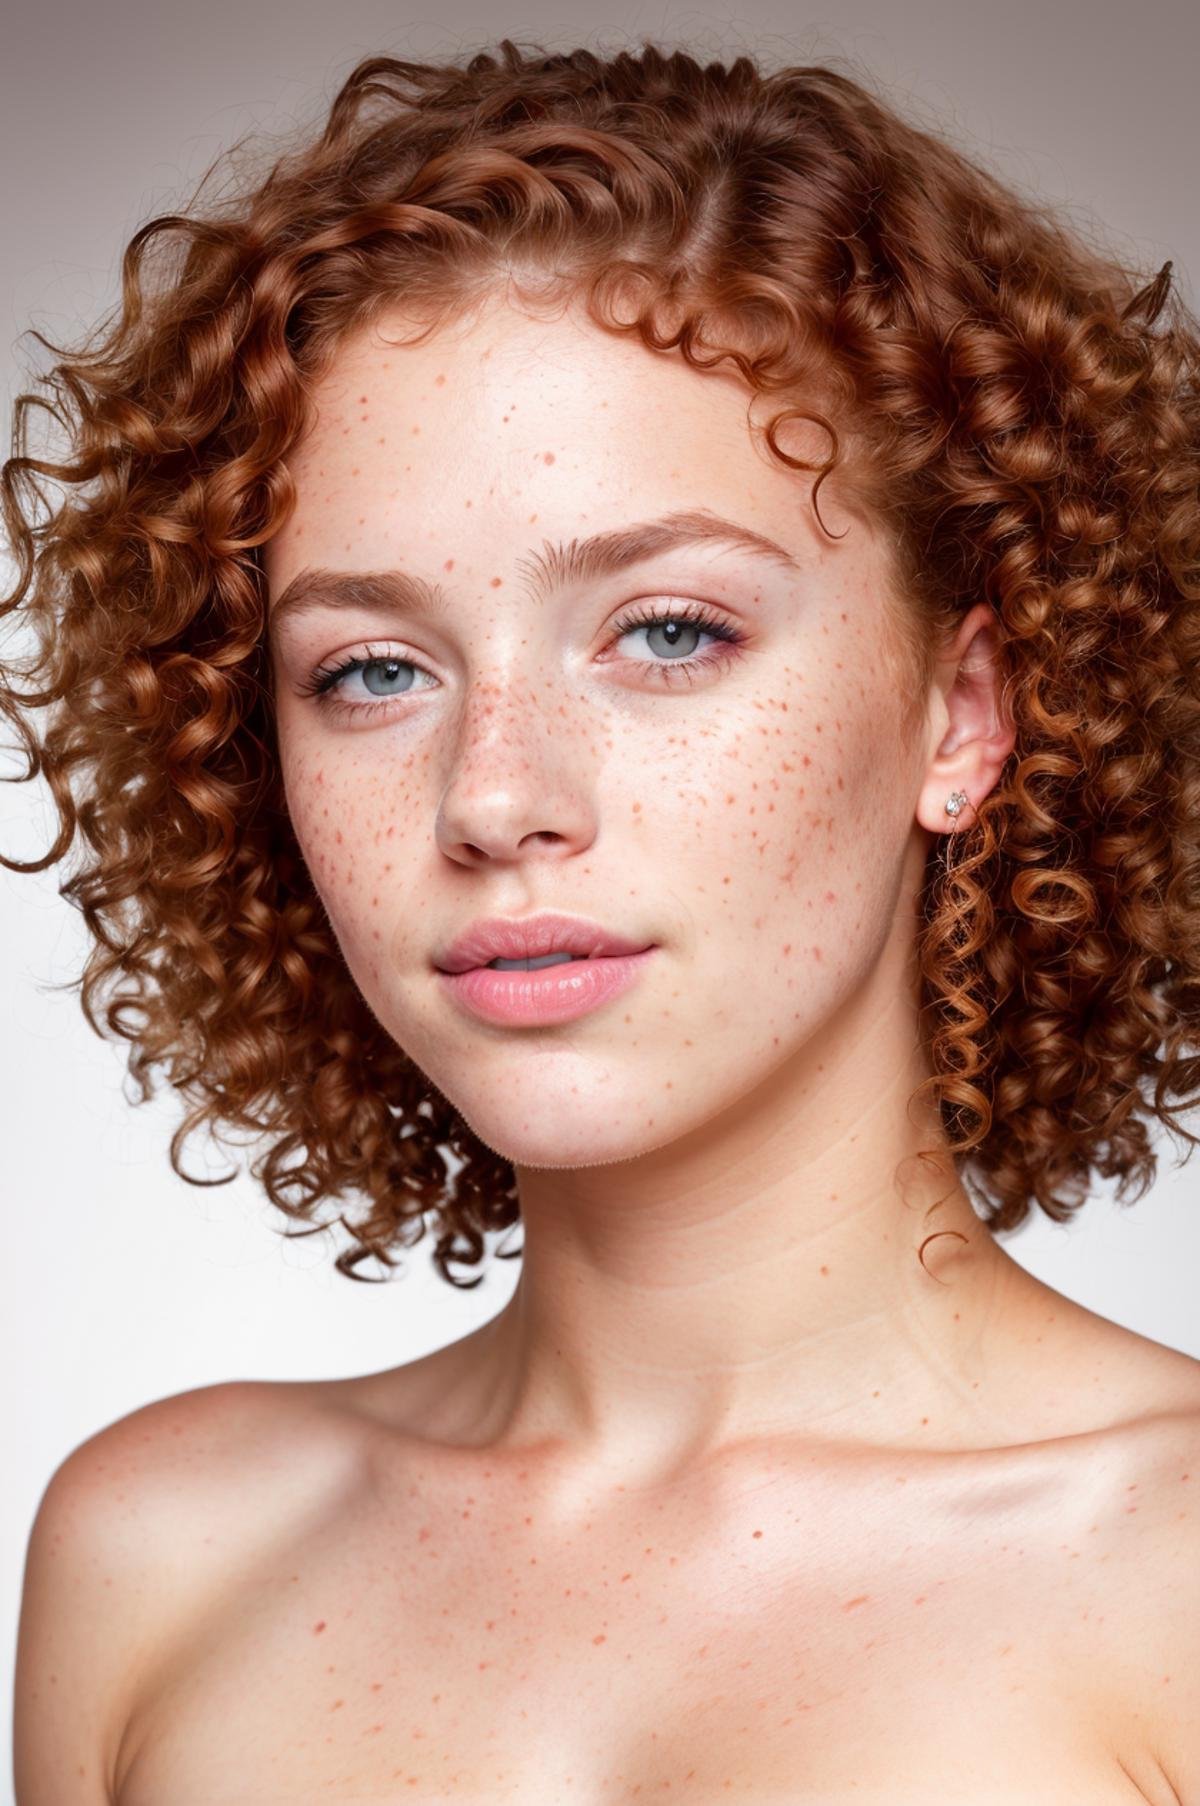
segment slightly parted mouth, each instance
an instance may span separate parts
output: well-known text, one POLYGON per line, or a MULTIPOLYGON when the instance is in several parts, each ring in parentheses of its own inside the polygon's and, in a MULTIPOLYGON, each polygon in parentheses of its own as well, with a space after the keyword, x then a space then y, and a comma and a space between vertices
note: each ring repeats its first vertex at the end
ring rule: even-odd
MULTIPOLYGON (((517 958, 501 955, 494 956, 488 961, 465 968, 466 972, 489 970, 515 974, 525 971, 536 971, 566 964, 587 963, 617 957, 613 955, 592 955, 574 954, 565 949, 556 949, 545 955, 533 955, 517 958)), ((446 976, 463 976, 462 972, 447 972, 446 976)))
POLYGON ((565 952, 580 958, 618 957, 647 951, 655 943, 616 934, 591 919, 544 911, 536 916, 517 918, 493 918, 476 921, 434 961, 436 969, 450 976, 489 965, 493 959, 518 960, 539 959, 551 953, 565 952))

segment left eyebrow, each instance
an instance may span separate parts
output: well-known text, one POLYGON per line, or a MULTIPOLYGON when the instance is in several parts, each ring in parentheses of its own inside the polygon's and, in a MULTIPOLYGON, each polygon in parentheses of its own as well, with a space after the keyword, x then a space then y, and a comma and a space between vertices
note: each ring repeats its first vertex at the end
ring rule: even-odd
MULTIPOLYGON (((676 511, 655 519, 550 546, 526 560, 531 595, 541 601, 556 587, 609 575, 673 550, 700 544, 722 544, 797 575, 804 568, 782 545, 758 531, 702 509, 676 511)), ((270 611, 270 622, 296 618, 316 609, 355 607, 387 612, 424 613, 433 617, 445 612, 449 600, 443 587, 432 579, 401 571, 342 571, 308 567, 289 582, 270 611)))

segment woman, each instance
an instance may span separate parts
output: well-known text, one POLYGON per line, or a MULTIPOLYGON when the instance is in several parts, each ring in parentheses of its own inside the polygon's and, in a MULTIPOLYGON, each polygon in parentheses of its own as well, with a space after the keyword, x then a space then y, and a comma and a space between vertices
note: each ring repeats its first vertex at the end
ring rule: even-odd
POLYGON ((41 630, 40 693, 6 702, 63 815, 50 863, 83 831, 92 863, 68 884, 96 936, 83 1003, 122 980, 106 1022, 194 1103, 183 1129, 233 1121, 268 1138, 255 1171, 280 1209, 311 1226, 323 1198, 365 1197, 342 1272, 435 1233, 438 1268, 479 1265, 487 1232, 522 1222, 525 1260, 513 1299, 487 1326, 422 1360, 343 1382, 217 1385, 153 1403, 90 1438, 50 1479, 30 1541, 19 1650, 18 1777, 22 1806, 342 1800, 1058 1802, 1197 1801, 1197 1363, 1073 1304, 1023 1271, 996 1240, 1037 1206, 1065 1219, 1099 1173, 1145 1189, 1155 1168, 1146 1125, 1196 1101, 1200 1015, 1197 324, 1159 275, 1140 280, 835 70, 702 66, 685 53, 526 55, 508 40, 460 68, 369 59, 338 93, 326 129, 220 205, 150 222, 129 248, 124 309, 95 348, 56 354, 73 455, 9 460, 3 490, 26 616, 41 630), (28 500, 39 472, 79 486, 38 536, 28 500), (23 721, 29 706, 54 706, 40 744, 23 721))

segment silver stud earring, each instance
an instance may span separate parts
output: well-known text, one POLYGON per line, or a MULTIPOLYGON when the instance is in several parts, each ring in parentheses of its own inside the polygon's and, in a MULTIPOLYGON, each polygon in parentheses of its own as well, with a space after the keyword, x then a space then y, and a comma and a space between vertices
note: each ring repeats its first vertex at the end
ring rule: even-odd
POLYGON ((945 804, 945 812, 953 817, 957 817, 963 807, 967 805, 969 800, 965 792, 957 790, 951 793, 945 804))

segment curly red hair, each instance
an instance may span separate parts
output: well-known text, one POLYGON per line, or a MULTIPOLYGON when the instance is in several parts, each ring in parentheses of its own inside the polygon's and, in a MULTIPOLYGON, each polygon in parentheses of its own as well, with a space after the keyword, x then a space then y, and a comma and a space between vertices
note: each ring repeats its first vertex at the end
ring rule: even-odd
POLYGON ((265 1138, 251 1170, 275 1205, 314 1234, 321 1199, 365 1198, 336 1266, 351 1278, 369 1255, 389 1267, 435 1223, 437 1269, 482 1261, 486 1234, 518 1221, 515 1176, 383 1030, 349 976, 291 830, 278 779, 260 549, 295 505, 285 460, 308 423, 311 386, 347 333, 399 301, 433 329, 508 282, 583 297, 596 324, 682 355, 699 372, 728 360, 754 391, 781 397, 768 443, 791 466, 827 475, 889 526, 914 711, 924 707, 937 639, 983 596, 1001 624, 1004 702, 1018 733, 1013 755, 970 823, 932 844, 922 890, 916 949, 931 1087, 956 1167, 992 1229, 1013 1229, 1035 1203, 1058 1221, 1085 1199, 1093 1172, 1144 1192, 1156 1172, 1149 1118, 1196 1142, 1172 1110, 1200 1097, 1200 334, 1163 269, 1147 281, 831 66, 702 65, 684 51, 528 53, 507 39, 459 66, 365 58, 337 92, 326 123, 218 203, 150 219, 125 249, 121 305, 73 350, 34 336, 60 361, 15 403, 14 454, 2 466, 2 508, 19 575, 0 612, 23 608, 38 650, 0 666, 0 705, 54 796, 60 829, 44 858, 5 866, 39 872, 82 839, 85 861, 61 887, 95 937, 80 984, 90 1026, 127 1040, 145 1102, 158 1066, 190 1107, 170 1143, 174 1171, 194 1128, 225 1123, 265 1138), (773 429, 798 414, 829 432, 829 460, 808 465, 782 451, 773 429), (68 432, 59 458, 28 453, 26 411, 38 406, 68 432), (39 522, 40 477, 71 487, 39 522), (40 743, 25 717, 49 709, 40 743))

